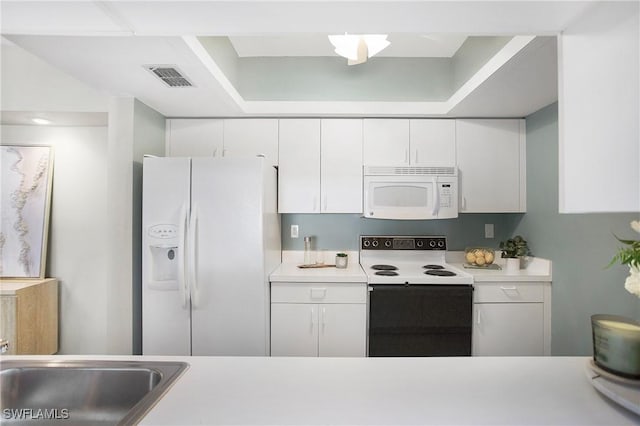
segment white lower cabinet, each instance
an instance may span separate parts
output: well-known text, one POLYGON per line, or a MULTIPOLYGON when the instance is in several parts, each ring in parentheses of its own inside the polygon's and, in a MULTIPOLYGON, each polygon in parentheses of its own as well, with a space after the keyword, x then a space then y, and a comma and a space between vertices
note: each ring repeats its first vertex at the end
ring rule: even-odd
POLYGON ((476 284, 474 290, 474 306, 472 348, 472 356, 535 356, 550 355, 550 283, 534 282, 509 282, 507 283, 486 283, 476 284))
POLYGON ((271 356, 307 356, 364 357, 366 353, 366 284, 362 283, 271 283, 271 356))

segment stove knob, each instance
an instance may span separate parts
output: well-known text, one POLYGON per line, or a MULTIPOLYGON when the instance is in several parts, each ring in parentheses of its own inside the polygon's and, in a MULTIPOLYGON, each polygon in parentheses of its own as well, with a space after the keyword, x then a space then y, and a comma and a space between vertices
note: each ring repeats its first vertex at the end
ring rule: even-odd
POLYGON ((392 246, 392 242, 391 240, 387 240, 384 242, 384 246, 388 248, 390 248, 392 246))
POLYGON ((372 242, 372 246, 374 247, 378 247, 379 244, 377 240, 375 240, 372 242))
POLYGON ((443 248, 445 244, 444 240, 439 240, 437 244, 439 248, 443 248))
POLYGON ((435 248, 436 247, 436 243, 435 240, 431 240, 429 241, 429 245, 431 248, 435 248))
POLYGON ((369 247, 371 244, 372 243, 368 240, 364 240, 363 242, 363 246, 365 247, 369 247))
POLYGON ((422 248, 424 246, 424 242, 422 240, 418 240, 416 244, 418 248, 422 248))

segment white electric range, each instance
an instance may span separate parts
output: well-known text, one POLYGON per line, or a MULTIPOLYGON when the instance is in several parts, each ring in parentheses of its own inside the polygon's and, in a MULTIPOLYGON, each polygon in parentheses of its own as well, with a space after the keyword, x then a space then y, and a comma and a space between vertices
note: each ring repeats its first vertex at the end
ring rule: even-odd
POLYGON ((446 238, 442 236, 360 236, 360 263, 366 273, 369 291, 368 302, 368 356, 471 356, 473 280, 471 275, 446 263, 446 238))
POLYGON ((369 284, 401 284, 405 285, 420 284, 473 284, 473 277, 464 271, 446 263, 446 237, 442 236, 360 236, 360 263, 366 274, 369 284))

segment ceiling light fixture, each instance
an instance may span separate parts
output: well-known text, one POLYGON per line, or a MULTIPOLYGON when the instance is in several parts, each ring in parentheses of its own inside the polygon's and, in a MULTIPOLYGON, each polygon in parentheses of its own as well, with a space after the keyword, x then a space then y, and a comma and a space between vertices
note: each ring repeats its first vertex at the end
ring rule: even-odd
POLYGON ((43 118, 39 118, 38 117, 30 119, 32 122, 39 125, 46 125, 51 124, 51 121, 43 118))
POLYGON ((366 35, 345 34, 343 35, 328 35, 329 40, 334 47, 337 54, 348 59, 348 65, 362 64, 391 44, 387 39, 387 35, 370 34, 366 35))

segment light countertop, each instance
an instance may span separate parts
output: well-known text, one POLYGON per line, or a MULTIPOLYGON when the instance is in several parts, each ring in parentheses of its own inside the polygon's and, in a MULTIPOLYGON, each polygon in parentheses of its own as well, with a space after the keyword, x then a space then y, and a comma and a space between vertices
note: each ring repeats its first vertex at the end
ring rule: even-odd
MULTIPOLYGON (((334 267, 312 268, 299 268, 298 266, 303 264, 303 253, 298 251, 283 251, 282 256, 283 262, 275 271, 270 274, 270 282, 356 282, 366 283, 367 280, 366 275, 360 266, 358 252, 347 252, 348 256, 348 266, 344 269, 334 267)), ((323 253, 324 263, 331 264, 335 264, 335 252, 328 251, 323 253)))
MULTIPOLYGON (((309 269, 298 268, 303 262, 302 251, 283 251, 282 257, 283 262, 270 276, 270 282, 367 282, 366 274, 359 265, 358 252, 348 252, 349 261, 347 269, 339 269, 334 267, 309 269)), ((490 282, 552 282, 552 262, 546 259, 534 257, 528 257, 525 268, 515 272, 509 272, 504 270, 465 268, 464 263, 464 252, 448 252, 446 261, 452 265, 472 275, 475 283, 490 282)), ((325 263, 334 263, 335 252, 324 252, 325 263)), ((503 266, 504 259, 497 258, 496 263, 503 266)))
MULTIPOLYGON (((402 424, 447 425, 638 425, 640 417, 613 403, 594 388, 586 374, 587 357, 475 357, 425 358, 323 358, 253 357, 159 357, 53 356, 34 359, 119 359, 176 360, 189 362, 190 367, 141 421, 142 425, 162 425, 271 424, 286 425, 321 424, 398 425, 402 424)), ((28 357, 7 357, 3 359, 23 359, 28 357)))
POLYGON ((447 262, 456 267, 474 276, 474 283, 491 282, 552 282, 552 262, 546 259, 535 257, 528 257, 526 260, 526 268, 513 272, 509 272, 504 269, 504 259, 497 257, 495 263, 501 266, 503 270, 471 268, 465 268, 464 263, 464 252, 447 252, 447 262))

